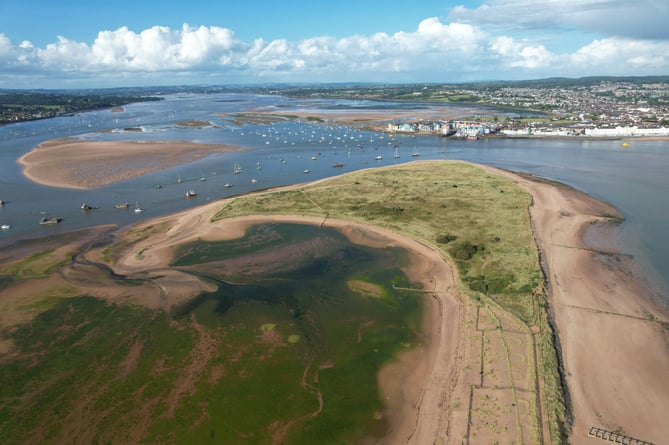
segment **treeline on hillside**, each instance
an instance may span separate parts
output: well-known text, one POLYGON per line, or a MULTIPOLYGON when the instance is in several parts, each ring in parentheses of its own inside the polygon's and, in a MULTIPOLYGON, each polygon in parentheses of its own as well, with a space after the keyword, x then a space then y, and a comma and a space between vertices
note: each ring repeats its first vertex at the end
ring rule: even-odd
POLYGON ((153 101, 162 100, 162 97, 139 95, 92 94, 76 92, 42 92, 5 90, 0 92, 0 124, 47 118, 84 111, 91 110, 118 107, 135 102, 153 101))

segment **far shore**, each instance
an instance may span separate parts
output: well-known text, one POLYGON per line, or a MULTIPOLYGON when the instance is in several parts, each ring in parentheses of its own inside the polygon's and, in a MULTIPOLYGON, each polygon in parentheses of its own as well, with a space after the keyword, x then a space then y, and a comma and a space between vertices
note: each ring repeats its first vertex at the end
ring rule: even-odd
POLYGON ((23 174, 32 181, 44 185, 55 187, 77 189, 92 189, 126 180, 146 174, 192 162, 212 154, 237 150, 242 148, 221 144, 201 144, 185 141, 92 141, 69 138, 60 138, 43 142, 17 160, 23 167, 23 174))

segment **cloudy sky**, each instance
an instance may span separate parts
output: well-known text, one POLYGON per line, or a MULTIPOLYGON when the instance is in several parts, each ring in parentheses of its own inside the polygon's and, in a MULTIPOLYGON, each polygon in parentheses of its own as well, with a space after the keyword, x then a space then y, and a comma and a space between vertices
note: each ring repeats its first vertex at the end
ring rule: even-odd
POLYGON ((162 0, 66 1, 43 0, 0 0, 0 88, 63 88, 159 85, 294 82, 462 82, 466 81, 532 79, 559 76, 576 77, 595 75, 669 75, 669 2, 663 0, 431 0, 412 1, 380 0, 254 0, 238 1, 162 0))

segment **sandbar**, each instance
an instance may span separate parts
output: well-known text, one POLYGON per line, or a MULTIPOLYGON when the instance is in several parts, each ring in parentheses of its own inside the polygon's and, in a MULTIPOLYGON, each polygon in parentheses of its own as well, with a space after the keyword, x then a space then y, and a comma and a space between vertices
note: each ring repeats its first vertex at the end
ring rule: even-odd
POLYGON ((239 147, 220 144, 201 144, 185 141, 94 141, 70 138, 59 138, 43 142, 17 160, 23 167, 23 174, 32 181, 47 186, 76 189, 93 189, 140 176, 152 172, 186 164, 216 153, 240 150, 239 147))

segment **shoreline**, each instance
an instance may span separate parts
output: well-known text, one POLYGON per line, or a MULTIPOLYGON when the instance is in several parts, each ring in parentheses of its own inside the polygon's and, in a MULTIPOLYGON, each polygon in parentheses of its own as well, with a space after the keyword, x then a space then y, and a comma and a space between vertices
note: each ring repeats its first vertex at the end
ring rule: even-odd
POLYGON ((537 181, 509 172, 485 166, 482 167, 516 179, 518 183, 533 195, 533 204, 530 209, 537 245, 544 259, 551 313, 561 351, 561 357, 573 421, 569 438, 570 443, 588 443, 588 429, 593 426, 612 431, 621 431, 628 436, 660 444, 669 434, 669 428, 664 421, 664 413, 669 412, 669 380, 666 373, 669 368, 669 310, 652 297, 658 290, 635 261, 619 251, 614 239, 599 237, 595 246, 587 244, 585 238, 586 230, 602 231, 604 235, 612 233, 611 206, 570 187, 557 187, 549 182, 537 181))
POLYGON ((77 189, 92 189, 134 178, 149 173, 174 167, 194 161, 216 153, 243 150, 238 147, 221 144, 201 144, 185 141, 90 141, 71 138, 59 138, 42 142, 21 157, 17 161, 23 168, 23 175, 34 182, 51 187, 77 189))

